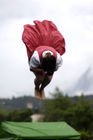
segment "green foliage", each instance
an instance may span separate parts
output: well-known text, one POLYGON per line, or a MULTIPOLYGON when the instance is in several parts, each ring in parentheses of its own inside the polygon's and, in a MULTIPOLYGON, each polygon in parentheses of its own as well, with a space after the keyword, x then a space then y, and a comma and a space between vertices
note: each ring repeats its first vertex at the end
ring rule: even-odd
POLYGON ((18 110, 15 110, 9 113, 7 119, 7 121, 22 122, 27 122, 31 121, 30 115, 31 117, 32 113, 31 109, 27 109, 22 111, 18 110))
POLYGON ((74 120, 75 124, 74 122, 75 127, 79 130, 87 131, 91 131, 91 127, 93 127, 92 123, 93 121, 93 111, 91 107, 91 103, 89 101, 85 101, 84 98, 84 96, 80 96, 79 100, 74 107, 74 111, 73 109, 74 113, 74 120))
POLYGON ((81 136, 81 140, 91 140, 89 138, 89 134, 87 132, 83 131, 80 132, 81 136))
POLYGON ((42 107, 42 111, 45 115, 45 121, 60 121, 64 120, 64 115, 63 117, 64 111, 65 110, 71 106, 73 106, 71 104, 71 100, 67 97, 69 96, 66 96, 64 97, 60 90, 57 88, 56 89, 56 90, 53 96, 53 99, 46 100, 43 109, 42 107))
POLYGON ((6 110, 2 109, 0 111, 0 122, 8 120, 6 121, 12 121, 23 122, 27 122, 31 121, 31 117, 29 117, 33 114, 32 113, 31 109, 19 110, 14 110, 11 112, 7 112, 6 110))
POLYGON ((93 134, 91 135, 87 134, 89 133, 85 131, 82 131, 80 132, 81 136, 81 140, 93 140, 93 134))
POLYGON ((7 115, 7 111, 3 109, 0 109, 0 122, 4 121, 5 119, 6 121, 7 115))
POLYGON ((45 120, 43 121, 65 121, 69 124, 74 128, 79 131, 82 131, 87 132, 91 134, 93 129, 93 110, 91 104, 91 102, 87 100, 84 100, 84 96, 83 94, 79 97, 78 98, 74 103, 73 100, 67 96, 63 96, 65 95, 57 88, 55 91, 54 95, 53 93, 53 98, 51 99, 46 100, 44 106, 43 104, 42 112, 43 112, 45 116, 45 120))

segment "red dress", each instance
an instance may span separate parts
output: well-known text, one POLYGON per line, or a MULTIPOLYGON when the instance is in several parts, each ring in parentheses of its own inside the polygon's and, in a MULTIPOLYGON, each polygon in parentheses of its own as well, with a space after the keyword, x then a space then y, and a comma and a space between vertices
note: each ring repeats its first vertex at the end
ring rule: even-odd
POLYGON ((64 38, 60 32, 58 30, 55 24, 51 21, 45 20, 41 22, 36 20, 35 22, 34 20, 35 25, 28 25, 30 24, 24 25, 24 30, 22 35, 22 39, 25 44, 26 45, 28 58, 30 58, 31 57, 33 53, 36 48, 42 46, 42 47, 44 46, 48 46, 53 48, 61 55, 63 55, 65 52, 65 42, 64 38))

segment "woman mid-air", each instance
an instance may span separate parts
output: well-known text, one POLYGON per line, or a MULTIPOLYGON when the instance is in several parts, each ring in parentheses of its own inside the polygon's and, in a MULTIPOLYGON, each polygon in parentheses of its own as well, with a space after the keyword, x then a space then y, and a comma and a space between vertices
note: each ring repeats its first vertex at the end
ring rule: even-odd
POLYGON ((44 88, 49 84, 52 79, 54 72, 58 70, 58 69, 62 64, 62 59, 61 54, 62 56, 65 52, 65 41, 62 35, 58 30, 55 24, 51 21, 45 20, 41 22, 36 20, 35 22, 34 20, 35 25, 28 25, 30 24, 24 25, 24 30, 22 35, 22 39, 26 46, 27 50, 28 60, 30 68, 30 72, 31 71, 35 74, 35 78, 34 82, 35 86, 35 97, 38 98, 45 99, 45 97, 44 88))

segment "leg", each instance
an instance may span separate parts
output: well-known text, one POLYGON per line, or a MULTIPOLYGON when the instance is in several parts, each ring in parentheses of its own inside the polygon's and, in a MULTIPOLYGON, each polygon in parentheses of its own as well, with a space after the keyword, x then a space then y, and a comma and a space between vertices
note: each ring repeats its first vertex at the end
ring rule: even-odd
POLYGON ((45 99, 46 98, 45 95, 44 89, 40 91, 40 95, 41 99, 45 99))
POLYGON ((40 75, 36 76, 36 77, 34 81, 35 87, 35 97, 40 99, 41 97, 40 91, 39 88, 40 90, 40 85, 41 85, 44 79, 44 77, 40 75))
POLYGON ((35 97, 39 99, 41 98, 39 90, 35 89, 35 97))
POLYGON ((44 88, 49 84, 52 79, 52 76, 48 76, 46 75, 42 83, 40 88, 41 98, 44 99, 45 99, 45 97, 44 88))
POLYGON ((44 79, 44 77, 42 76, 36 76, 36 77, 34 81, 35 87, 38 91, 40 89, 40 85, 43 83, 44 79))
POLYGON ((48 76, 46 75, 42 83, 40 90, 43 90, 50 82, 52 80, 52 76, 48 76))

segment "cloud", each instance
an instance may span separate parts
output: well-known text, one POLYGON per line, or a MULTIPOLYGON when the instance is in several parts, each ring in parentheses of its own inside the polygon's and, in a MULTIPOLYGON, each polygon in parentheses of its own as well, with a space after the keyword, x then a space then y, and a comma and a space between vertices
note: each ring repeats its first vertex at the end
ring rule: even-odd
MULTIPOLYGON (((93 79, 90 77, 93 77, 93 62, 90 60, 93 60, 93 50, 92 46, 93 42, 92 36, 93 30, 93 12, 92 7, 93 3, 91 0, 87 1, 76 1, 72 0, 68 1, 59 0, 59 2, 56 0, 28 0, 27 1, 23 0, 18 0, 14 1, 10 0, 4 0, 0 2, 0 28, 1 26, 0 35, 0 79, 2 79, 0 82, 0 88, 1 92, 0 97, 19 96, 24 93, 34 95, 34 86, 33 82, 34 76, 29 70, 25 45, 22 42, 21 38, 24 24, 33 24, 33 20, 37 19, 40 20, 46 19, 51 20, 56 24, 58 28, 65 38, 66 42, 66 52, 63 56, 63 66, 55 74, 49 86, 45 88, 47 95, 45 96, 49 96, 48 92, 53 91, 56 86, 60 87, 64 92, 68 92, 68 89, 73 91, 73 88, 80 89, 80 86, 77 81, 83 81, 84 77, 84 74, 89 77, 87 84, 87 89, 92 91, 93 89, 91 85, 93 79), (89 67, 91 69, 88 74, 84 72, 86 72, 89 67)), ((84 85, 80 84, 82 85, 82 91, 86 91, 84 85)), ((69 93, 70 96, 73 93, 69 93)))
POLYGON ((4 19, 8 18, 6 19, 11 18, 18 18, 27 17, 25 18, 29 17, 33 17, 36 13, 37 10, 39 10, 38 7, 38 3, 39 5, 38 1, 34 0, 26 0, 28 1, 22 0, 15 0, 17 1, 7 0, 8 1, 4 0, 0 2, 0 16, 3 20, 4 19))
POLYGON ((91 75, 91 70, 92 72, 91 68, 89 68, 86 70, 85 71, 80 77, 77 81, 75 85, 72 89, 69 89, 69 92, 73 93, 71 94, 76 93, 77 95, 82 93, 83 92, 85 94, 93 94, 93 85, 92 87, 93 79, 93 75, 91 75))

